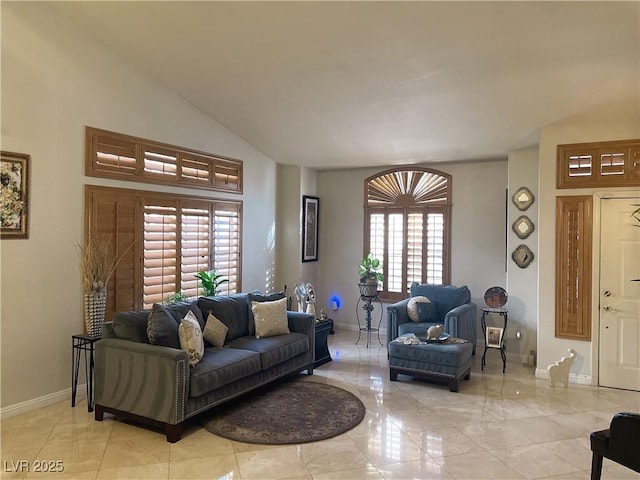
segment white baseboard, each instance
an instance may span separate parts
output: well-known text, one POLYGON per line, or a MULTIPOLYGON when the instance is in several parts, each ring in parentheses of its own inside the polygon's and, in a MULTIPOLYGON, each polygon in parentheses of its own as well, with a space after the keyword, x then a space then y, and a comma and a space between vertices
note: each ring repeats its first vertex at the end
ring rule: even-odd
MULTIPOLYGON (((592 375, 579 375, 571 373, 569 375, 569 383, 576 384, 594 386, 592 375)), ((545 369, 537 368, 535 372, 535 378, 540 379, 549 379, 549 372, 545 369)))
MULTIPOLYGON (((71 406, 71 397, 72 389, 70 388, 64 390, 26 401, 0 408, 0 417, 7 418, 61 402, 67 400, 71 406)), ((86 384, 82 384, 77 386, 76 403, 77 405, 78 400, 86 397, 86 384)))

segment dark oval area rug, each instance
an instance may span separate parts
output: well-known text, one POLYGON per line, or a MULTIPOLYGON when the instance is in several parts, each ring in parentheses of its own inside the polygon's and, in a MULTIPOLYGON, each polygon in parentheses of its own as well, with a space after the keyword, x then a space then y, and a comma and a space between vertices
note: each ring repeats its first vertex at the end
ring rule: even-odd
POLYGON ((292 444, 313 442, 333 437, 345 432, 359 424, 364 417, 366 409, 360 400, 353 394, 341 388, 331 385, 308 381, 293 380, 285 382, 278 382, 266 388, 255 391, 210 411, 200 418, 205 429, 219 436, 244 443, 265 444, 292 444))

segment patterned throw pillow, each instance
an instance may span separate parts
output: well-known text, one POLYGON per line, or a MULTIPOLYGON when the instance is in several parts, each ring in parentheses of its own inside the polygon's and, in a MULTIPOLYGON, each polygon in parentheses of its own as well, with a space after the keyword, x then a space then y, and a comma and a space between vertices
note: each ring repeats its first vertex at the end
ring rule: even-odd
POLYGON ((255 321, 255 336, 258 338, 289 334, 286 306, 287 298, 282 299, 270 302, 260 302, 252 301, 252 309, 255 321))
POLYGON ((418 303, 431 303, 427 297, 421 296, 416 296, 410 298, 407 304, 407 312, 410 320, 414 322, 421 322, 419 311, 418 313, 418 303))
POLYGON ((187 351, 190 365, 195 366, 202 358, 204 354, 204 342, 201 329, 196 316, 193 312, 189 311, 186 316, 182 319, 178 330, 181 349, 187 351))
POLYGON ((216 347, 223 347, 226 336, 228 331, 228 327, 211 313, 209 313, 205 327, 203 331, 203 337, 211 344, 216 347))

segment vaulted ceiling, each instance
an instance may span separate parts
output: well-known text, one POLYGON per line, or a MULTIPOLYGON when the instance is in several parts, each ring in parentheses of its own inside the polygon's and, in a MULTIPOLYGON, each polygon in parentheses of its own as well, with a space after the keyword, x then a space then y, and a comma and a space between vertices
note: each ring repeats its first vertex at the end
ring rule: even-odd
POLYGON ((79 1, 46 3, 133 64, 278 162, 324 168, 504 158, 510 150, 535 145, 540 127, 605 106, 629 101, 639 105, 640 65, 640 2, 110 2, 79 1))

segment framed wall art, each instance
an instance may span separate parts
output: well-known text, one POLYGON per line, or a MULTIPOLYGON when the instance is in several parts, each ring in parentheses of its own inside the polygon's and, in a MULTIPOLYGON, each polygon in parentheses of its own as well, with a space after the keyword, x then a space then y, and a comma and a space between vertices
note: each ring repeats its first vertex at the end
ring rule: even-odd
POLYGON ((30 159, 30 155, 24 154, 0 151, 0 180, 1 184, 0 195, 0 238, 5 239, 18 238, 28 238, 30 159))
POLYGON ((302 262, 318 261, 318 233, 319 197, 303 196, 302 247, 302 262))

